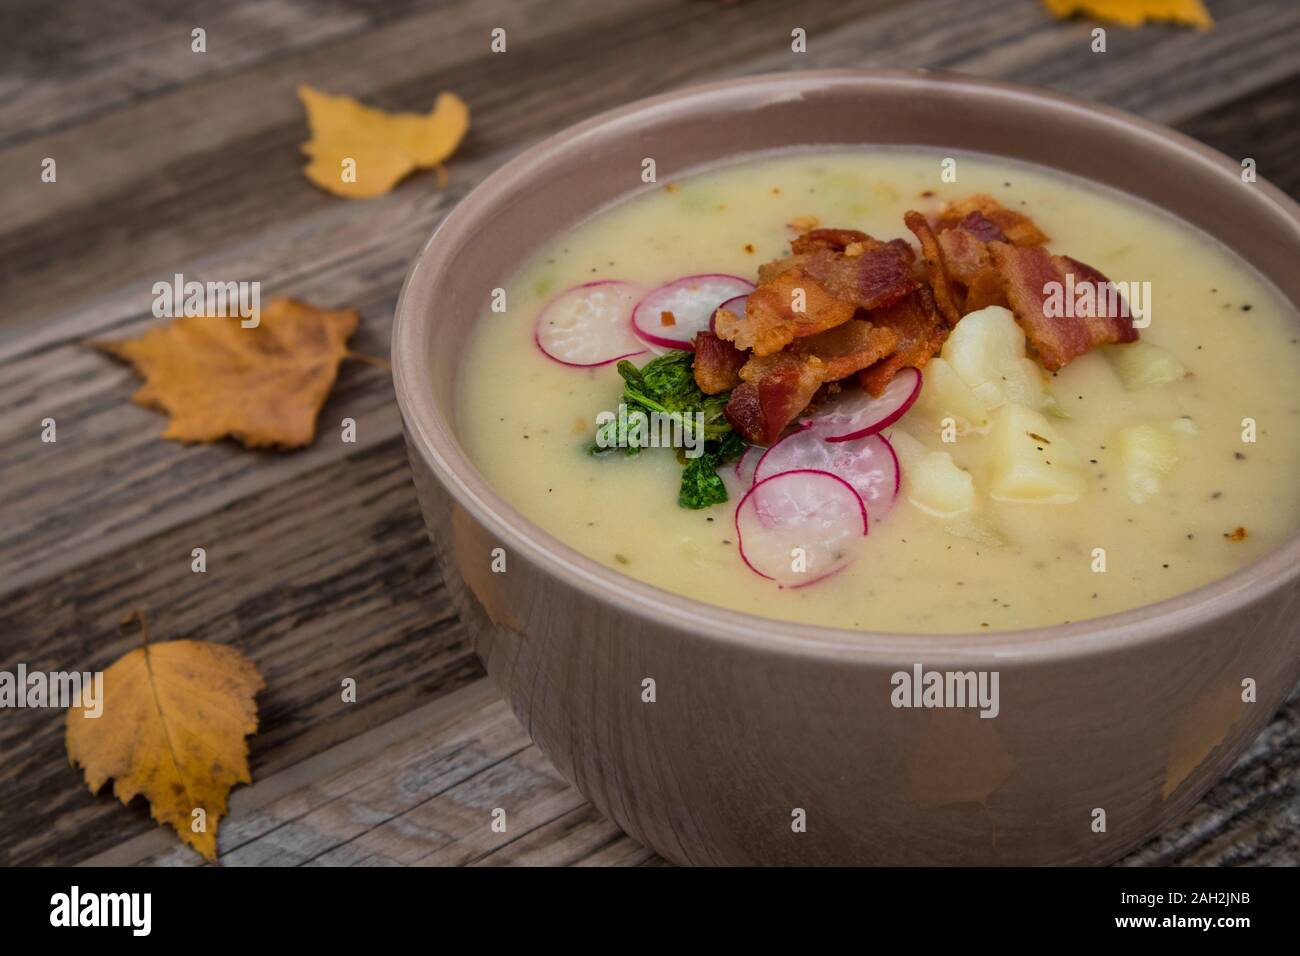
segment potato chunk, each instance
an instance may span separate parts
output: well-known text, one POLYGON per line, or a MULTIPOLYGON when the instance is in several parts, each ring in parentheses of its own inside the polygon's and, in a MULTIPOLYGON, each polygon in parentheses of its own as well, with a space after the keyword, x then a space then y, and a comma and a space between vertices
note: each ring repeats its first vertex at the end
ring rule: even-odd
POLYGON ((914 407, 916 413, 926 418, 936 429, 941 428, 945 419, 953 418, 958 435, 983 430, 988 424, 988 414, 985 405, 972 390, 943 358, 935 357, 930 360, 922 371, 923 385, 914 407))
POLYGON ((905 493, 912 504, 931 515, 944 518, 973 513, 978 505, 972 475, 954 463, 950 455, 945 452, 931 451, 914 438, 901 430, 896 430, 889 437, 900 459, 905 493))
POLYGON ((1187 376, 1190 372, 1171 353, 1144 340, 1131 343, 1107 346, 1103 350, 1127 390, 1134 390, 1171 383, 1187 376))
POLYGON ((991 306, 964 316, 946 339, 941 356, 990 411, 1010 402, 1033 408, 1040 407, 1044 380, 1038 366, 1026 356, 1025 335, 1009 310, 998 306, 991 306))
POLYGON ((985 469, 990 496, 996 500, 1050 504, 1065 504, 1075 501, 1087 491, 1087 481, 1081 461, 1063 437, 1058 434, 1041 413, 1017 404, 1005 404, 995 412, 986 445, 985 469))
POLYGON ((1177 447, 1173 436, 1166 430, 1150 425, 1140 425, 1122 429, 1117 436, 1116 443, 1124 471, 1127 492, 1131 500, 1140 504, 1161 492, 1162 478, 1170 472, 1178 461, 1177 447))

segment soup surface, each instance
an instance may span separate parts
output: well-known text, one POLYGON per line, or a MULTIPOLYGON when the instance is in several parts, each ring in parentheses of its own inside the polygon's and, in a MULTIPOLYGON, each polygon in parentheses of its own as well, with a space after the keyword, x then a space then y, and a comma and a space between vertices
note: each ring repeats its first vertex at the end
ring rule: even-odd
MULTIPOLYGON (((956 182, 943 182, 939 154, 909 150, 803 152, 761 157, 644 190, 563 235, 527 263, 505 287, 505 311, 485 310, 463 368, 459 429, 470 454, 491 483, 524 515, 574 548, 628 575, 702 601, 780 619, 867 630, 954 632, 1020 628, 1077 621, 1158 601, 1220 578, 1279 546, 1296 528, 1300 506, 1300 325, 1288 302, 1243 263, 1190 227, 1131 199, 1041 170, 980 156, 958 156, 956 182), (534 339, 538 314, 553 298, 576 285, 618 278, 645 292, 680 276, 715 273, 754 279, 758 265, 788 254, 797 223, 857 229, 884 240, 910 236, 902 224, 905 210, 933 211, 976 193, 990 193, 1009 209, 1025 211, 1050 239, 1048 250, 1083 260, 1117 283, 1149 283, 1141 342, 1157 349, 1132 367, 1111 345, 1081 355, 1054 374, 1042 371, 1028 419, 1001 407, 964 417, 939 376, 978 362, 954 332, 937 363, 924 369, 920 400, 881 433, 898 449, 902 486, 895 500, 870 506, 869 532, 843 569, 803 587, 782 586, 749 568, 737 544, 736 507, 748 484, 723 464, 730 501, 694 510, 678 506, 682 463, 670 449, 648 448, 637 454, 589 455, 598 413, 616 411, 624 385, 613 363, 590 367, 561 364, 544 354, 534 339), (1016 439, 1049 464, 1048 486, 1065 463, 1066 494, 1038 486, 1003 458, 1016 439)), ((648 345, 629 360, 640 366, 666 349, 648 345)), ((987 317, 991 329, 1011 315, 995 309, 987 317)))

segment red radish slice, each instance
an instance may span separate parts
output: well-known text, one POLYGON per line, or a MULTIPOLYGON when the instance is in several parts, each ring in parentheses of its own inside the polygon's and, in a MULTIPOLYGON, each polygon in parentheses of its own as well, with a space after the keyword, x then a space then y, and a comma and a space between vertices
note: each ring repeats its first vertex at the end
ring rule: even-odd
POLYGON ((759 446, 747 445, 745 449, 735 463, 734 470, 735 475, 743 488, 748 489, 754 482, 755 471, 761 458, 765 453, 765 449, 759 446))
POLYGON ((550 302, 538 316, 535 327, 535 341, 540 350, 555 361, 569 366, 586 367, 602 365, 645 352, 645 346, 629 331, 628 322, 640 289, 630 283, 614 280, 608 280, 584 284, 565 291, 550 302))
POLYGON ((898 372, 879 397, 873 397, 864 390, 855 388, 846 389, 813 418, 804 420, 804 424, 808 425, 828 442, 844 442, 875 434, 897 421, 912 405, 919 394, 922 382, 921 372, 908 366, 898 372))
POLYGON ((723 469, 720 473, 730 498, 737 500, 744 496, 753 485, 755 468, 766 449, 760 446, 747 445, 742 453, 735 461, 730 469, 723 469))
POLYGON ((716 313, 724 309, 740 318, 744 317, 749 294, 747 293, 727 300, 717 307, 710 316, 708 327, 709 332, 716 334, 716 313))
POLYGON ((812 428, 788 435, 770 447, 761 457, 754 472, 754 481, 759 482, 783 472, 808 469, 827 472, 847 482, 858 494, 874 519, 895 499, 900 485, 899 465, 892 446, 881 434, 840 442, 828 442, 812 428))
POLYGON ((695 336, 700 332, 709 329, 712 316, 721 303, 747 293, 754 288, 752 283, 740 277, 722 274, 703 274, 680 278, 660 286, 648 293, 636 306, 632 314, 633 331, 646 341, 662 347, 691 350, 695 336))
POLYGON ((756 483, 737 505, 735 521, 741 557, 752 571, 785 587, 804 587, 834 574, 853 560, 858 545, 868 531, 867 511, 860 497, 846 481, 825 471, 803 469, 783 472, 756 483))

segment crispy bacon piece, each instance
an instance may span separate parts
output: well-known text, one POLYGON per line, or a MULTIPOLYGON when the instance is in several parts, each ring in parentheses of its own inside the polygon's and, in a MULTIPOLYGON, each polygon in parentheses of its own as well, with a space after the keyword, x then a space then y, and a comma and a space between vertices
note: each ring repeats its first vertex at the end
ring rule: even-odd
POLYGON ((973 210, 964 217, 958 224, 958 228, 983 242, 997 241, 1010 242, 1010 240, 998 225, 978 210, 973 210))
POLYGON ((826 248, 811 252, 803 269, 834 295, 860 308, 869 310, 884 307, 903 298, 919 286, 910 269, 915 255, 906 241, 883 242, 865 236, 847 246, 854 251, 852 255, 826 248))
POLYGON ((756 356, 768 355, 779 351, 797 337, 812 335, 849 321, 856 310, 853 303, 840 300, 801 267, 795 267, 758 286, 749 296, 744 317, 737 317, 724 310, 716 314, 714 331, 721 338, 732 342, 738 348, 752 350, 756 356), (802 311, 794 311, 800 297, 803 305, 802 311))
POLYGON ((817 359, 824 370, 823 381, 830 382, 846 377, 870 365, 894 351, 899 341, 897 333, 893 329, 875 327, 868 321, 856 319, 835 328, 816 335, 798 339, 783 351, 766 356, 752 356, 739 371, 739 379, 756 383, 772 370, 780 367, 792 357, 802 360, 817 359))
POLYGON ((776 441, 784 430, 806 407, 825 379, 826 368, 817 357, 794 355, 788 352, 782 352, 760 360, 760 365, 750 370, 754 358, 745 366, 752 379, 744 381, 733 389, 724 413, 734 429, 750 443, 767 445, 776 441))
POLYGON ((922 368, 941 347, 950 330, 938 310, 934 296, 928 287, 923 286, 900 302, 871 314, 872 324, 894 331, 898 338, 898 344, 894 352, 859 373, 859 381, 872 396, 881 394, 897 372, 904 367, 922 368))
POLYGON ((992 306, 1009 307, 1003 288, 1002 280, 995 269, 989 268, 978 275, 973 283, 967 287, 964 306, 964 315, 992 306))
POLYGON ((942 249, 927 219, 918 211, 907 211, 904 217, 905 223, 919 241, 937 308, 950 327, 955 326, 962 316, 942 249))
POLYGON ((988 245, 992 261, 1002 281, 1004 292, 1016 317, 1037 353, 1041 364, 1050 371, 1058 370, 1080 355, 1099 345, 1135 341, 1138 335, 1117 292, 1112 303, 1106 292, 1113 288, 1106 277, 1091 267, 1065 256, 1053 256, 1040 246, 1022 247, 994 241, 988 245), (1047 305, 1052 286, 1055 282, 1065 311, 1076 312, 1081 303, 1087 315, 1048 315, 1047 305), (1067 302, 1066 289, 1090 283, 1099 295, 1094 295, 1091 303, 1067 302))
POLYGON ((796 254, 812 253, 822 249, 841 252, 851 244, 872 241, 870 236, 857 230, 822 228, 812 230, 791 241, 792 250, 796 254))
POLYGON ((697 333, 694 343, 695 354, 693 365, 695 382, 705 394, 718 394, 731 390, 741 381, 739 372, 748 358, 748 354, 738 349, 730 342, 721 339, 708 331, 697 333))
POLYGON ((829 382, 841 379, 869 366, 893 352, 899 344, 899 336, 894 329, 874 326, 870 321, 855 319, 814 336, 798 339, 787 350, 797 355, 816 356, 826 368, 825 380, 829 382))
POLYGON ((797 254, 788 256, 762 264, 758 269, 758 285, 766 284, 792 268, 802 266, 809 258, 807 254, 797 254))
POLYGON ((961 284, 969 286, 974 283, 980 274, 992 268, 991 262, 985 242, 972 233, 964 229, 950 229, 939 233, 937 238, 949 276, 961 284))
POLYGON ((1007 241, 1017 246, 1041 245, 1049 240, 1028 216, 1006 208, 995 198, 987 194, 975 194, 963 200, 946 205, 939 217, 940 231, 960 227, 968 229, 984 241, 1007 241), (1003 234, 1001 238, 992 235, 986 221, 1003 234), (977 213, 979 218, 971 218, 973 213, 977 213))
POLYGON ((942 231, 937 237, 949 275, 958 284, 964 287, 964 298, 961 310, 963 315, 993 305, 1006 305, 1001 280, 994 268, 985 242, 964 227, 942 231))

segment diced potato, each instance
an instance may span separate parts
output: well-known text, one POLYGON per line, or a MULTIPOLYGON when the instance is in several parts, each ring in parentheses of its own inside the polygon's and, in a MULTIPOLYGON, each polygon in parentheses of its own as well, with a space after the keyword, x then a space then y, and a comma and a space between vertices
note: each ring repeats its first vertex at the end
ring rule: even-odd
POLYGON ((941 356, 990 411, 1010 402, 1033 408, 1039 407, 1042 400, 1043 378, 1038 366, 1026 356, 1025 337, 1010 311, 1001 307, 991 306, 964 316, 950 334, 941 351, 941 356))
POLYGON ((1132 343, 1106 346, 1104 352, 1127 390, 1134 390, 1171 383, 1185 377, 1190 373, 1171 353, 1145 341, 1140 340, 1132 343))
POLYGON ((994 413, 992 425, 986 444, 985 468, 990 496, 1001 501, 1061 504, 1073 502, 1086 492, 1087 482, 1081 461, 1065 439, 1051 426, 1045 416, 1035 410, 1016 404, 1005 404, 994 413))
POLYGON ((985 405, 942 357, 933 357, 922 370, 923 385, 914 407, 914 412, 928 419, 931 426, 937 429, 941 428, 945 419, 952 418, 958 435, 987 428, 988 416, 985 405))
POLYGON ((933 516, 947 518, 974 512, 977 502, 973 478, 969 473, 955 464, 948 453, 930 450, 905 432, 897 429, 889 436, 902 466, 903 490, 912 504, 933 516))
POLYGON ((1169 473, 1178 461, 1177 447, 1173 436, 1166 430, 1150 425, 1138 425, 1120 430, 1115 442, 1124 470, 1127 492, 1131 500, 1139 504, 1160 493, 1163 477, 1169 473))
POLYGON ((915 462, 929 453, 929 449, 911 434, 901 428, 894 428, 888 431, 888 440, 894 449, 899 461, 904 476, 915 462))

